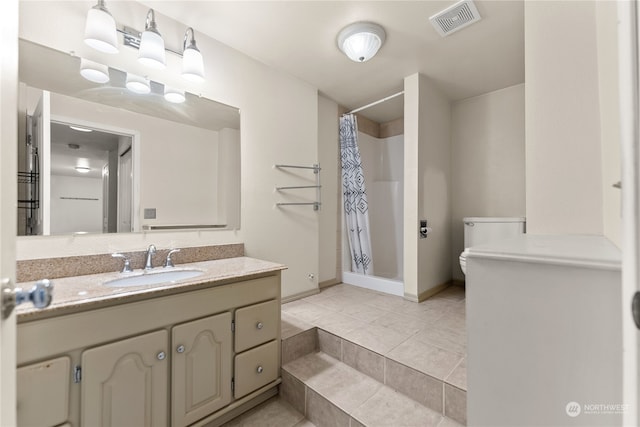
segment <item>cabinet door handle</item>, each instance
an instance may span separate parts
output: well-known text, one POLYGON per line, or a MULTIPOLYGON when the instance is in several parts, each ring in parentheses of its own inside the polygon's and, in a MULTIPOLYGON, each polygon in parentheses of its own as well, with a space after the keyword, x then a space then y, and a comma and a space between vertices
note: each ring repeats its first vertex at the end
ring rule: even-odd
POLYGON ((260 374, 263 372, 263 368, 262 366, 258 366, 257 369, 257 373, 260 374))
POLYGON ((263 327, 264 326, 262 322, 259 322, 256 324, 256 328, 259 330, 261 330, 263 327))
POLYGON ((165 359, 166 357, 166 356, 165 352, 162 351, 158 353, 156 357, 157 357, 157 359, 161 361, 165 359))
POLYGON ((176 349, 176 350, 178 353, 182 353, 186 350, 185 349, 184 345, 179 345, 176 349))

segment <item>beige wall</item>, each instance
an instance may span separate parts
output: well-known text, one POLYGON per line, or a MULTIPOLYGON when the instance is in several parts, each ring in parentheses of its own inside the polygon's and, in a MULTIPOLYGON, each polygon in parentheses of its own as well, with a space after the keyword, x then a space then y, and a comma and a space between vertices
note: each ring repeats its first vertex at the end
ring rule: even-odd
POLYGON ((464 248, 463 218, 470 216, 525 217, 525 92, 524 83, 471 98, 452 103, 451 149, 452 272, 455 279, 463 280, 464 276, 460 268, 458 257, 464 248))
POLYGON ((451 173, 450 168, 450 123, 451 111, 449 101, 427 76, 415 74, 405 78, 404 85, 404 171, 405 175, 404 188, 404 272, 405 298, 416 300, 425 295, 438 286, 451 280, 451 221, 450 198, 451 173), (425 240, 418 237, 419 219, 426 219, 433 231, 425 240))
POLYGON ((340 236, 339 209, 340 205, 339 190, 341 186, 339 182, 339 135, 338 104, 324 96, 318 96, 318 158, 321 166, 322 204, 319 214, 319 227, 321 231, 319 235, 319 284, 331 284, 341 280, 341 266, 338 260, 337 248, 340 242, 340 236))
MULTIPOLYGON (((307 207, 275 208, 279 196, 274 190, 275 185, 282 184, 283 173, 272 166, 277 163, 309 165, 318 162, 318 102, 316 89, 305 83, 276 71, 202 34, 198 34, 198 45, 204 56, 207 82, 201 85, 186 82, 179 76, 180 62, 178 56, 167 54, 167 69, 159 71, 144 68, 135 61, 135 52, 124 48, 116 55, 101 54, 85 46, 81 38, 87 11, 95 2, 73 2, 20 2, 20 37, 64 51, 73 51, 89 59, 110 63, 114 67, 148 75, 153 80, 177 86, 223 103, 239 107, 241 111, 241 145, 242 161, 241 172, 242 206, 241 231, 165 232, 91 236, 39 237, 18 239, 18 259, 98 253, 125 250, 143 250, 150 242, 160 247, 177 246, 194 246, 244 241, 247 255, 285 264, 289 267, 283 274, 283 297, 317 290, 318 266, 318 213, 307 207)), ((136 2, 111 2, 109 8, 119 24, 139 28, 149 9, 136 2)), ((181 44, 185 26, 157 13, 156 19, 168 46, 176 48, 181 44)))
POLYGON ((598 65, 596 31, 595 2, 568 2, 562 1, 544 2, 526 1, 525 6, 526 139, 526 202, 527 232, 534 234, 603 234, 602 156, 601 158, 598 65))
POLYGON ((618 83, 618 75, 617 6, 615 2, 600 2, 596 3, 596 14, 600 105, 601 134, 603 209, 604 236, 621 248, 621 191, 613 187, 613 184, 621 180, 620 143, 620 125, 618 83))

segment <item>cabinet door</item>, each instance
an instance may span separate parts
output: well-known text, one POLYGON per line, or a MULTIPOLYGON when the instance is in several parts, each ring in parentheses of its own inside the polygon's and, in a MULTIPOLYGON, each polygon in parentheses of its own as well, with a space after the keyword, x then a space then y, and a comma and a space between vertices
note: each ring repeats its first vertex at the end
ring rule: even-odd
POLYGON ((206 416, 227 405, 231 400, 231 363, 232 359, 231 344, 231 315, 228 311, 221 314, 176 326, 172 330, 172 342, 173 346, 172 361, 172 426, 183 426, 188 425, 206 416))
POLYGON ((168 337, 167 331, 158 331, 84 351, 82 357, 81 417, 83 426, 155 426, 167 425, 168 373, 167 351, 168 337))
POLYGON ((41 427, 58 425, 67 421, 69 414, 69 391, 71 379, 70 357, 61 357, 56 359, 17 368, 17 418, 18 426, 41 427))

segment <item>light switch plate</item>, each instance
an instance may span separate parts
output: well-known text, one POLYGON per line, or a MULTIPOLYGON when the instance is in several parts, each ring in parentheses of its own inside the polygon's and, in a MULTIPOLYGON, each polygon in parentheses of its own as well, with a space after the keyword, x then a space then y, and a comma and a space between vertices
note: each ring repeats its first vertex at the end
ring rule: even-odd
POLYGON ((156 219, 156 208, 145 208, 144 211, 144 219, 156 219))

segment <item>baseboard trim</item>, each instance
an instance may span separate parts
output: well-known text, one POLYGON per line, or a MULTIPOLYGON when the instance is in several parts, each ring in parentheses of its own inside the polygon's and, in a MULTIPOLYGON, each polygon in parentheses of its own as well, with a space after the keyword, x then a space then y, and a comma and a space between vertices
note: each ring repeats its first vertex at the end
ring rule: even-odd
POLYGON ((329 287, 342 283, 342 281, 337 279, 329 279, 331 280, 324 281, 319 283, 319 289, 323 289, 329 287))
POLYGON ((283 304, 294 301, 299 299, 318 294, 321 291, 318 289, 313 289, 311 290, 302 292, 284 297, 281 298, 281 304, 283 304))
POLYGON ((417 297, 414 295, 405 293, 404 298, 410 301, 419 303, 424 301, 434 295, 442 291, 448 287, 454 284, 454 280, 450 280, 446 282, 424 291, 420 293, 417 297))

